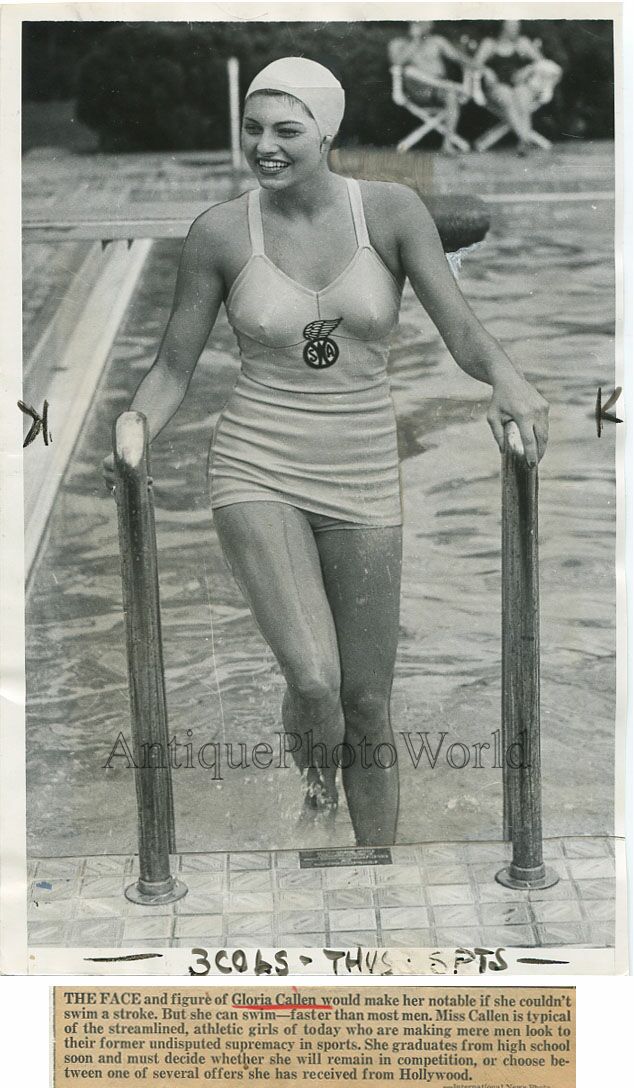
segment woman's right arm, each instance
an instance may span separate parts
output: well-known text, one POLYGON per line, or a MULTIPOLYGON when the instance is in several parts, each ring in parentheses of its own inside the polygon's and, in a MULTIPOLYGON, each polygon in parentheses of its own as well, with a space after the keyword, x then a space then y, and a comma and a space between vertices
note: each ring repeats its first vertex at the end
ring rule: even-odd
POLYGON ((190 229, 182 250, 171 313, 156 359, 135 393, 130 408, 143 413, 147 417, 150 442, 156 437, 173 416, 183 400, 200 356, 216 320, 224 292, 224 281, 221 272, 214 264, 212 241, 206 213, 190 229))
MULTIPOLYGON (((171 313, 156 359, 138 387, 130 405, 130 410, 136 410, 146 415, 150 442, 154 439, 168 423, 183 401, 197 363, 215 322, 224 294, 225 286, 222 272, 214 261, 214 247, 209 211, 193 222, 182 249, 171 313)), ((114 471, 113 458, 111 454, 104 460, 104 474, 108 487, 114 486, 114 471)))

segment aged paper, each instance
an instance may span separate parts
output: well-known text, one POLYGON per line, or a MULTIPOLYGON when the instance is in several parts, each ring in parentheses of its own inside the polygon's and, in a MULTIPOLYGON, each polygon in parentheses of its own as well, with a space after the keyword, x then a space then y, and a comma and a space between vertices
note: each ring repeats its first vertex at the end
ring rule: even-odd
MULTIPOLYGON (((475 148, 444 156, 439 142, 395 150, 429 120, 399 104, 388 58, 421 14, 419 5, 194 5, 81 5, 2 10, 3 309, 2 550, 2 870, 4 970, 40 972, 222 974, 225 968, 252 973, 277 958, 305 974, 622 972, 626 963, 623 823, 625 678, 623 427, 601 416, 610 394, 623 384, 622 335, 621 73, 619 48, 588 55, 615 84, 616 138, 584 137, 594 114, 536 113, 535 128, 546 142, 517 157, 512 136, 486 146, 498 122, 471 87, 455 135, 475 148), (301 819, 305 785, 293 760, 294 736, 282 727, 283 675, 222 555, 209 510, 206 453, 238 375, 238 352, 228 320, 221 312, 178 415, 151 446, 167 721, 164 748, 135 737, 126 632, 130 598, 122 588, 116 503, 103 485, 101 463, 112 446, 112 429, 155 357, 170 312, 182 240, 195 216, 255 185, 228 147, 177 143, 193 120, 174 110, 177 150, 96 140, 100 98, 72 148, 58 146, 51 104, 28 99, 28 79, 44 87, 37 65, 64 66, 59 27, 78 22, 104 83, 128 49, 151 68, 157 48, 165 67, 150 77, 157 96, 173 84, 169 49, 191 32, 191 57, 218 47, 217 95, 232 97, 227 39, 204 37, 231 22, 252 33, 254 56, 276 27, 285 50, 304 49, 302 24, 314 24, 323 62, 340 72, 355 123, 330 157, 333 173, 363 180, 401 182, 421 195, 447 235, 446 250, 473 311, 551 404, 550 443, 539 470, 539 532, 521 531, 522 545, 539 535, 541 671, 528 677, 541 714, 541 745, 503 736, 501 721, 501 459, 486 422, 489 389, 459 369, 408 284, 388 365, 398 433, 404 524, 400 630, 391 698, 392 740, 362 740, 351 753, 364 772, 399 771, 400 804, 393 841, 356 841, 339 774, 340 807, 335 823, 301 819), (524 886, 495 879, 514 861, 503 827, 503 773, 527 808, 515 829, 518 848, 541 852, 547 874, 524 886), (374 40, 366 70, 347 79, 359 25, 374 40), (385 127, 374 139, 366 99, 385 111, 385 127), (162 782, 144 794, 155 759, 162 782), (157 795, 163 816, 144 824, 157 795), (139 29, 154 26, 159 36, 144 44, 139 29), (88 33, 96 22, 104 24, 100 46, 88 33), (20 55, 27 89, 20 101, 20 55)), ((608 5, 514 5, 526 36, 554 64, 555 44, 579 31, 584 42, 619 40, 619 9, 608 5)), ((466 50, 496 36, 507 7, 429 4, 425 14, 444 27, 460 19, 466 50)), ((323 329, 306 343, 329 374, 337 331, 323 329)), ((149 127, 151 113, 127 83, 127 116, 149 127)), ((365 626, 365 640, 380 661, 383 630, 365 626)), ((250 58, 242 54, 239 90, 244 95, 250 58)), ((571 94, 564 70, 553 96, 571 94)), ((344 773, 351 754, 329 751, 344 773)), ((535 593, 520 618, 535 617, 535 593)), ((151 616, 143 594, 138 614, 151 616)))
POLYGON ((75 989, 58 986, 53 989, 54 1088, 65 1088, 79 1080, 165 1082, 232 1082, 250 1080, 288 1083, 385 1081, 527 1088, 575 1088, 575 988, 471 987, 325 989, 230 989, 205 988, 75 989))

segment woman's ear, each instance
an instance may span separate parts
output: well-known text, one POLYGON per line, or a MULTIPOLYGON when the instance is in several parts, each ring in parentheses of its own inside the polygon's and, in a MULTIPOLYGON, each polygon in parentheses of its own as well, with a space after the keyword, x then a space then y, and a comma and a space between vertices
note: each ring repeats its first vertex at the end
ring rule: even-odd
POLYGON ((323 136, 321 141, 320 148, 321 153, 327 152, 329 150, 333 140, 335 136, 328 134, 323 136))

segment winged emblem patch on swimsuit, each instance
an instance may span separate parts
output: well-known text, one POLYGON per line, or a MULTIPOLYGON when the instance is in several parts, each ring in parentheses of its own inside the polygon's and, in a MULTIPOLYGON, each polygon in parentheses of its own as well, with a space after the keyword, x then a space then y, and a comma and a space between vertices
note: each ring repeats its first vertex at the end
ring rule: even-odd
POLYGON ((341 318, 316 320, 307 324, 303 331, 303 336, 307 342, 304 347, 303 358, 307 365, 316 369, 328 368, 336 362, 339 356, 339 349, 337 343, 329 336, 339 325, 343 319, 341 318))

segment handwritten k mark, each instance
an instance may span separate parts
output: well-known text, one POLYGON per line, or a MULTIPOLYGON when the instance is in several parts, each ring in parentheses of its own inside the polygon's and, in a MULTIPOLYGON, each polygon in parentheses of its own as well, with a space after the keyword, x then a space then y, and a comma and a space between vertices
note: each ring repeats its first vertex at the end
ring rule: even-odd
POLYGON ((623 422, 616 415, 608 411, 616 402, 620 396, 622 391, 622 387, 617 387, 603 406, 601 403, 602 390, 599 386, 597 394, 595 408, 595 417, 597 432, 597 436, 601 438, 603 427, 603 421, 608 420, 617 423, 623 422))
POLYGON ((44 443, 47 447, 52 441, 52 436, 48 429, 48 401, 44 401, 42 416, 32 407, 27 405, 20 399, 17 403, 22 412, 32 418, 33 422, 29 431, 23 443, 23 448, 25 448, 33 442, 42 431, 44 443))

